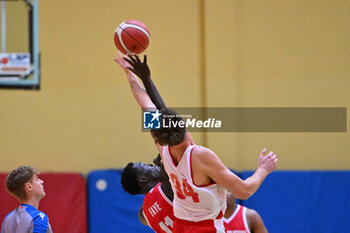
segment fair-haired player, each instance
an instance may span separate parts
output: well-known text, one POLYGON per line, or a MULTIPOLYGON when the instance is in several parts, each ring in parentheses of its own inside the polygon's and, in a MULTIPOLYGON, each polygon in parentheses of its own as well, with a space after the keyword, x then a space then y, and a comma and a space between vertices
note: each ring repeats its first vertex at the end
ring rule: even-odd
POLYGON ((16 197, 20 202, 20 206, 8 214, 3 221, 1 229, 1 233, 51 233, 52 231, 49 223, 48 216, 44 213, 38 210, 39 202, 45 195, 42 180, 38 178, 38 171, 34 168, 30 166, 21 166, 9 173, 6 179, 6 187, 9 193, 16 197))
POLYGON ((161 155, 165 170, 169 176, 173 191, 175 192, 173 205, 175 218, 173 232, 225 232, 222 219, 223 213, 226 208, 226 190, 230 191, 233 195, 240 199, 246 199, 255 193, 267 175, 273 171, 276 167, 277 161, 277 156, 272 151, 266 155, 266 149, 263 149, 259 156, 258 167, 254 174, 245 180, 241 179, 230 171, 222 162, 214 152, 207 148, 201 146, 193 145, 185 128, 179 126, 178 122, 183 120, 176 112, 165 107, 164 103, 156 101, 161 99, 151 79, 150 72, 147 62, 146 55, 143 62, 136 56, 129 55, 128 58, 120 56, 116 61, 125 71, 129 81, 133 94, 140 106, 144 109, 157 107, 163 114, 176 116, 171 121, 175 123, 176 127, 165 128, 150 130, 159 151, 161 155), (144 91, 135 74, 140 77, 144 84, 147 92, 144 91))

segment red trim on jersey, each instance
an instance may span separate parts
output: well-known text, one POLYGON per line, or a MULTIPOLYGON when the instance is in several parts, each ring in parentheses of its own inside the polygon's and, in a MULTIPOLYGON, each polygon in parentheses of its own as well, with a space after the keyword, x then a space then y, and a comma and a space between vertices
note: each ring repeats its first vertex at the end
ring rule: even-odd
POLYGON ((173 226, 167 224, 167 221, 171 220, 171 222, 174 222, 173 205, 163 192, 161 188, 161 183, 159 183, 145 195, 143 204, 142 209, 144 216, 148 224, 155 232, 160 233, 167 233, 166 229, 162 229, 162 225, 167 227, 166 228, 172 231, 173 226), (149 211, 155 204, 157 202, 156 206, 158 207, 156 212, 149 211))
POLYGON ((247 222, 246 214, 247 208, 241 205, 237 204, 236 207, 236 208, 231 216, 227 219, 224 217, 223 219, 225 227, 227 231, 240 231, 248 233, 250 233, 250 230, 248 225, 247 222))
POLYGON ((221 219, 223 216, 223 214, 221 210, 220 212, 216 218, 217 219, 221 219))
POLYGON ((244 206, 242 212, 244 225, 247 232, 250 233, 249 224, 248 226, 246 211, 247 213, 247 208, 245 207, 244 206))
POLYGON ((190 145, 187 147, 186 148, 181 155, 179 159, 177 164, 175 164, 175 162, 172 153, 171 155, 170 146, 168 146, 168 151, 171 157, 173 163, 175 167, 177 167, 181 160, 183 156, 183 155, 189 146, 192 146, 190 145))
POLYGON ((211 181, 209 184, 203 185, 196 185, 193 178, 192 163, 192 152, 195 147, 194 146, 191 150, 190 155, 190 170, 192 182, 195 186, 200 187, 207 187, 211 185, 215 184, 217 183, 212 180, 211 181))
POLYGON ((237 204, 235 205, 235 209, 231 216, 229 218, 225 218, 224 216, 223 221, 226 223, 232 222, 230 221, 234 220, 232 219, 235 218, 239 211, 242 207, 241 205, 237 204))
POLYGON ((194 146, 191 150, 190 155, 190 171, 191 175, 192 183, 197 186, 194 182, 193 176, 192 165, 192 154, 194 148, 195 148, 194 146))

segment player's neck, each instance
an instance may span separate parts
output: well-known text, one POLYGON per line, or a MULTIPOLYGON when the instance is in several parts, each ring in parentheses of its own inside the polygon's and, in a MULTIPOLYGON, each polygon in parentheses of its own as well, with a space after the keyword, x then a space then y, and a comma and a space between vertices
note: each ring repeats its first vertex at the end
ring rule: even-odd
POLYGON ((226 219, 230 218, 234 212, 236 208, 236 204, 232 205, 227 205, 227 206, 224 216, 226 219))
POLYGON ((30 205, 36 208, 37 210, 40 202, 40 200, 34 200, 33 198, 29 198, 31 199, 23 200, 22 199, 21 204, 25 204, 30 205))
POLYGON ((173 201, 173 192, 171 186, 169 182, 162 182, 161 186, 160 186, 163 192, 167 197, 170 201, 173 201))
POLYGON ((146 184, 148 185, 145 185, 141 192, 141 194, 145 195, 157 185, 160 181, 161 180, 153 180, 155 181, 151 181, 146 184))
POLYGON ((184 141, 177 145, 171 146, 170 145, 170 149, 171 155, 172 155, 174 159, 178 161, 180 159, 184 152, 187 148, 187 147, 191 145, 188 140, 184 140, 184 141))

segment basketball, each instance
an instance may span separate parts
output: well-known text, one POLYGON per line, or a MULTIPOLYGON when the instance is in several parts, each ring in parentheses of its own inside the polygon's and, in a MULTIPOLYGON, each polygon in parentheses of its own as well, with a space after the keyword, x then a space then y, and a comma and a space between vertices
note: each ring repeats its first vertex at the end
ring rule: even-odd
POLYGON ((117 48, 120 51, 124 54, 134 53, 135 54, 139 54, 145 51, 149 44, 150 38, 150 34, 148 29, 146 25, 140 21, 136 20, 128 20, 123 22, 119 25, 115 31, 114 36, 114 41, 117 48))

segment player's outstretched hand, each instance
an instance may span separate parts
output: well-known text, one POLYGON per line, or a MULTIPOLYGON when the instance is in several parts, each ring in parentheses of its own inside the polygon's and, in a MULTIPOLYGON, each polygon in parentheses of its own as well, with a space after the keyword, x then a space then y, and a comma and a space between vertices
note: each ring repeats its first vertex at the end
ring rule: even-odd
POLYGON ((259 158, 258 164, 258 168, 263 169, 266 173, 267 176, 269 174, 276 168, 278 159, 276 154, 273 152, 272 151, 265 155, 266 153, 266 148, 264 148, 261 152, 259 158))
POLYGON ((144 55, 144 58, 143 63, 138 56, 139 55, 130 55, 129 53, 128 57, 128 58, 126 57, 122 58, 132 66, 127 68, 138 76, 142 81, 144 81, 150 78, 150 70, 147 64, 147 55, 144 55))
POLYGON ((118 58, 114 58, 113 60, 118 64, 120 65, 120 66, 126 73, 130 73, 131 71, 128 69, 131 68, 131 65, 124 60, 122 55, 121 52, 118 51, 118 58))

